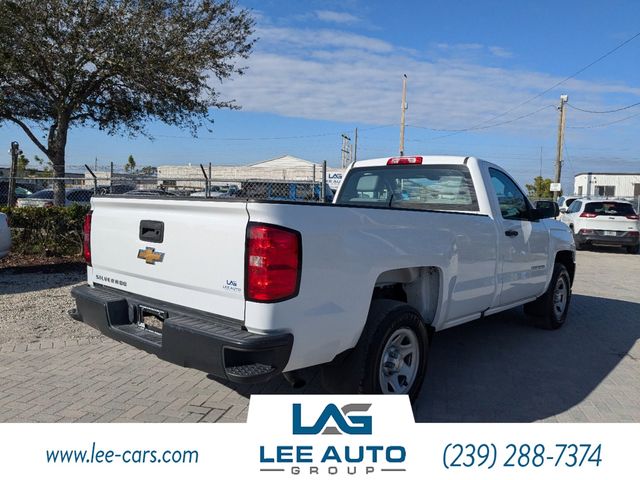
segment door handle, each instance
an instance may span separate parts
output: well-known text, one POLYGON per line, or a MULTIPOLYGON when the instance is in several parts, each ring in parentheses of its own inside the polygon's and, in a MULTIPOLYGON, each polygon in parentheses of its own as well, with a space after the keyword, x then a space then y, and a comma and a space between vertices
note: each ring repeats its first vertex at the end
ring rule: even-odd
POLYGON ((518 235, 518 231, 514 230, 507 230, 506 232, 505 230, 505 235, 509 237, 514 237, 518 235))

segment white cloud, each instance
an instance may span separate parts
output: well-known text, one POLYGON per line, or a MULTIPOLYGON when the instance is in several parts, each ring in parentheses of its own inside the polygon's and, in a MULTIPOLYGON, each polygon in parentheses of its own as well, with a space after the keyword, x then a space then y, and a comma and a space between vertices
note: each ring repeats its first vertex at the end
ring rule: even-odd
POLYGON ((489 52, 495 56, 503 58, 511 58, 513 55, 510 51, 502 47, 496 46, 489 46, 488 48, 489 52))
POLYGON ((315 14, 318 20, 326 22, 342 24, 350 24, 357 23, 361 20, 357 17, 349 13, 326 10, 316 10, 315 14))
MULTIPOLYGON (((512 54, 501 47, 487 47, 480 44, 440 44, 435 47, 448 53, 430 58, 412 51, 399 48, 378 38, 335 30, 264 27, 259 30, 260 40, 257 51, 249 58, 247 74, 225 84, 223 94, 238 101, 244 110, 273 113, 294 117, 378 125, 398 123, 402 73, 408 74, 408 123, 440 129, 460 129, 482 123, 544 90, 563 78, 541 72, 483 65, 476 56, 450 55, 452 51, 482 52, 503 58, 512 54)), ((620 83, 587 81, 572 79, 548 94, 488 123, 498 123, 556 104, 560 93, 567 93, 584 104, 611 104, 608 100, 612 95, 640 97, 640 90, 620 83)), ((546 108, 535 114, 499 128, 504 132, 518 131, 545 137, 556 129, 557 113, 554 108, 546 108)), ((593 120, 577 112, 571 112, 571 123, 583 124, 593 120)))

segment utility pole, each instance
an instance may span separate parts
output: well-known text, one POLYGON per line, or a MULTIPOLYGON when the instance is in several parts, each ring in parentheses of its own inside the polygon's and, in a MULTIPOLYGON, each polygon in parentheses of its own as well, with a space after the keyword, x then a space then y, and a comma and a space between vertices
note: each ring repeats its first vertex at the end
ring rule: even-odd
POLYGON ((541 145, 540 150, 540 168, 539 175, 542 179, 543 161, 543 148, 541 145))
MULTIPOLYGON (((568 101, 568 95, 560 95, 560 102, 558 109, 560 113, 559 120, 558 130, 557 147, 557 151, 555 167, 555 183, 561 183, 562 157, 562 152, 564 141, 565 119, 565 105, 568 101)), ((558 197, 558 193, 556 190, 553 194, 554 202, 558 197)))
POLYGON ((22 151, 20 150, 18 142, 14 141, 10 143, 11 164, 8 191, 7 206, 12 207, 15 203, 15 195, 16 179, 18 167, 18 158, 22 151))
POLYGON ((357 155, 358 137, 358 131, 357 127, 355 129, 354 140, 353 151, 352 160, 354 163, 357 159, 357 155))
POLYGON ((404 155, 404 147, 405 125, 405 113, 407 109, 406 96, 407 76, 405 73, 403 76, 402 103, 401 108, 401 116, 400 137, 400 141, 399 152, 400 156, 404 155))
POLYGON ((351 139, 347 135, 343 134, 340 136, 342 137, 341 158, 341 164, 343 170, 347 167, 351 154, 350 143, 351 139))

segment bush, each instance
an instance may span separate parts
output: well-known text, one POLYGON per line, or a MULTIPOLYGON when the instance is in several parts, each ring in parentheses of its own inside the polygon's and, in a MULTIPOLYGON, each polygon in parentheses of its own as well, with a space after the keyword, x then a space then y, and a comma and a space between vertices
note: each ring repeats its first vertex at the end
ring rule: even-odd
POLYGON ((76 255, 80 254, 82 249, 82 233, 84 218, 90 207, 75 205, 68 207, 52 207, 48 208, 28 207, 14 208, 0 207, 0 211, 7 215, 12 234, 12 252, 16 254, 31 254, 53 256, 76 255))

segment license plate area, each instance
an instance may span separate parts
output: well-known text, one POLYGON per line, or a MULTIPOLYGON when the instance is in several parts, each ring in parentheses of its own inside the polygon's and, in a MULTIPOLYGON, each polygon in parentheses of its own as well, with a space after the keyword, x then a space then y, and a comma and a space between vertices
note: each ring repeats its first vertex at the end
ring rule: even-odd
POLYGON ((606 230, 603 232, 605 236, 617 236, 617 232, 615 231, 606 231, 606 230))
POLYGON ((167 312, 156 308, 142 305, 138 305, 136 311, 136 324, 138 328, 160 335, 162 335, 163 327, 164 322, 168 316, 167 312))

